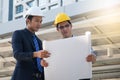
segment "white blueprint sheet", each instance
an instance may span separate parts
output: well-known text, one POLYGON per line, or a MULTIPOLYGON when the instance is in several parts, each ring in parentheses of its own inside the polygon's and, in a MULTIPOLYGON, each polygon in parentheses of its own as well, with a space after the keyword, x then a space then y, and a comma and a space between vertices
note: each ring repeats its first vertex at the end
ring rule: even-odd
POLYGON ((87 62, 86 59, 87 55, 91 53, 90 51, 91 47, 90 34, 85 34, 87 35, 80 36, 64 39, 57 40, 51 41, 44 41, 43 43, 43 47, 44 49, 49 51, 51 54, 51 56, 49 58, 45 59, 49 64, 50 65, 46 68, 45 69, 45 80, 77 80, 85 78, 91 78, 92 76, 92 66, 91 62, 87 62))

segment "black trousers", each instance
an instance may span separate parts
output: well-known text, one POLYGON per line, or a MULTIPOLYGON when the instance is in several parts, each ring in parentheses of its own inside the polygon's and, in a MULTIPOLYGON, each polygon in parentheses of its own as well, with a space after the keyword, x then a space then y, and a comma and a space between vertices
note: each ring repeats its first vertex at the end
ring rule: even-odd
POLYGON ((45 80, 44 77, 44 72, 42 73, 34 73, 33 76, 33 80, 45 80))

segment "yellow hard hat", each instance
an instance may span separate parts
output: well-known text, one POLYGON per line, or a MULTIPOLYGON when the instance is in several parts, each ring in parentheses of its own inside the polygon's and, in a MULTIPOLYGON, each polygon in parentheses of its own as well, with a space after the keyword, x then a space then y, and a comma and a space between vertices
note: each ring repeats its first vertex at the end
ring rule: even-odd
POLYGON ((65 21, 70 20, 70 18, 67 14, 63 13, 59 13, 56 17, 54 23, 56 25, 61 22, 65 21))

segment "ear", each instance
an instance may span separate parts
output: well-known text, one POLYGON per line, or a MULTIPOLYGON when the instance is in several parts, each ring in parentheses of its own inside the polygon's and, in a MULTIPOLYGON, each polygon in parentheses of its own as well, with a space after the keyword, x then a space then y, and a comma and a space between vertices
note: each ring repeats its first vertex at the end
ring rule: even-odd
POLYGON ((30 20, 28 19, 26 19, 26 23, 29 24, 30 20))
POLYGON ((56 29, 59 33, 59 30, 56 26, 56 29))

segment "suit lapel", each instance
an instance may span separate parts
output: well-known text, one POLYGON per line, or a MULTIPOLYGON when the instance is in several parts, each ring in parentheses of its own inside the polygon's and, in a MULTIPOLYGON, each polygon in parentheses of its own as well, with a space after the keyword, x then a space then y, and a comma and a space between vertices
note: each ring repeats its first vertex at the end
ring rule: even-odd
MULTIPOLYGON (((36 50, 32 37, 32 34, 26 29, 24 29, 26 33, 27 37, 27 38, 30 42, 34 50, 36 50)), ((39 46, 40 50, 42 50, 42 43, 40 39, 36 36, 39 46)))
POLYGON ((35 46, 33 40, 32 41, 32 36, 29 36, 29 39, 31 44, 35 51, 35 46))
POLYGON ((33 49, 35 50, 34 42, 33 41, 32 36, 25 28, 25 30, 27 37, 27 38, 30 42, 30 44, 31 44, 33 49))

